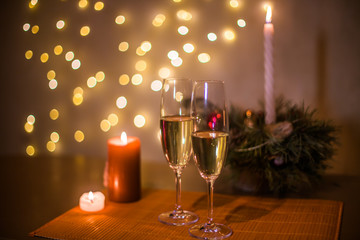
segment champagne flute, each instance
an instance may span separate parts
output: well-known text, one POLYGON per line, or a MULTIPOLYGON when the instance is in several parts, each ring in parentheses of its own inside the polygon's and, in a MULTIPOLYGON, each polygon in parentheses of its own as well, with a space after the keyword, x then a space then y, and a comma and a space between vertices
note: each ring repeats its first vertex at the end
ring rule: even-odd
POLYGON ((202 178, 206 180, 207 184, 208 206, 208 215, 207 222, 202 224, 198 224, 190 228, 189 232, 191 236, 202 239, 222 239, 231 236, 232 232, 231 228, 223 224, 214 223, 213 218, 213 186, 221 171, 225 161, 227 152, 229 137, 229 132, 228 115, 225 96, 224 85, 223 81, 209 80, 211 81, 195 81, 193 92, 191 107, 191 116, 194 120, 193 126, 192 139, 193 151, 195 163, 202 178))
POLYGON ((158 216, 158 220, 163 223, 171 225, 186 225, 191 224, 197 221, 198 217, 195 213, 181 209, 181 178, 182 172, 190 159, 192 153, 191 142, 191 137, 193 122, 193 120, 190 116, 190 108, 192 92, 192 80, 183 78, 169 78, 163 80, 163 87, 161 91, 160 118, 161 139, 162 147, 165 157, 168 162, 170 167, 175 172, 176 194, 176 202, 174 210, 162 213, 158 216))

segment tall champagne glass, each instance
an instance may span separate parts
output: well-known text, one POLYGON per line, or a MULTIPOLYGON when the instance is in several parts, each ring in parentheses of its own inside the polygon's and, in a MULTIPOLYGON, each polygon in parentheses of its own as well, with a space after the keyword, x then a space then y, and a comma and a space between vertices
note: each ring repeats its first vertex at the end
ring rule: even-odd
POLYGON ((231 236, 232 232, 231 228, 223 224, 213 222, 213 186, 215 181, 218 177, 223 167, 226 157, 229 138, 229 131, 228 116, 224 86, 224 82, 212 80, 210 81, 196 81, 193 88, 193 92, 191 108, 191 116, 194 120, 193 126, 192 139, 193 151, 195 163, 201 176, 207 183, 208 205, 208 215, 207 222, 202 224, 198 224, 190 228, 189 232, 191 236, 202 239, 222 239, 231 236))
POLYGON ((193 125, 193 120, 190 116, 190 108, 192 92, 192 80, 188 79, 174 78, 170 78, 163 81, 163 87, 161 91, 160 118, 161 139, 163 151, 166 159, 168 161, 170 168, 175 172, 176 194, 176 201, 174 210, 160 214, 158 218, 160 222, 171 225, 184 225, 191 224, 197 221, 198 217, 195 213, 181 209, 181 178, 182 172, 190 159, 192 153, 191 142, 191 136, 193 125))

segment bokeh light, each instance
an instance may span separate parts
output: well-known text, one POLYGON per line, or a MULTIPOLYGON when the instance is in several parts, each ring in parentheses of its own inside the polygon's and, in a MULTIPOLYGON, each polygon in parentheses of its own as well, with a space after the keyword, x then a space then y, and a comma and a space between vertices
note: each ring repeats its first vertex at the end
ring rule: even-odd
POLYGON ((43 53, 42 55, 41 53, 40 59, 42 63, 44 63, 48 61, 49 57, 48 53, 43 53))
POLYGON ((83 91, 84 92, 82 88, 80 87, 76 87, 73 92, 74 95, 77 94, 83 95, 83 91))
POLYGON ((55 120, 57 120, 59 116, 59 111, 56 109, 52 109, 51 111, 50 109, 49 115, 50 119, 55 120))
POLYGON ((26 152, 29 156, 33 156, 35 153, 35 148, 31 145, 30 145, 26 147, 26 152))
POLYGON ((80 30, 80 35, 83 36, 87 36, 90 32, 90 27, 88 26, 83 26, 80 30))
POLYGON ((55 143, 57 143, 60 139, 60 135, 56 132, 52 132, 50 135, 50 140, 55 143))
POLYGON ((151 50, 152 46, 152 44, 148 41, 144 41, 143 43, 142 41, 140 48, 141 46, 141 49, 145 52, 149 52, 151 50))
POLYGON ((76 106, 80 105, 83 101, 83 95, 79 93, 77 93, 73 95, 73 104, 76 106))
POLYGON ((124 17, 126 16, 120 15, 116 17, 115 22, 115 23, 120 25, 124 23, 125 23, 126 18, 124 17))
POLYGON ((216 41, 217 39, 217 35, 214 33, 208 33, 207 37, 209 41, 216 41))
POLYGON ((28 115, 27 120, 28 123, 32 125, 35 123, 36 119, 34 115, 28 115))
POLYGON ((231 41, 235 39, 235 32, 232 30, 228 29, 224 31, 223 35, 225 39, 226 40, 231 41))
POLYGON ((127 99, 123 96, 119 97, 116 101, 116 106, 120 109, 122 109, 126 107, 127 103, 127 99))
POLYGON ((27 50, 25 53, 25 58, 29 60, 30 59, 32 58, 33 54, 34 53, 30 50, 27 50))
POLYGON ((179 53, 177 51, 173 50, 172 50, 170 51, 169 51, 167 55, 170 60, 173 60, 179 57, 179 53))
POLYGON ((171 73, 170 69, 166 67, 163 67, 159 69, 158 73, 161 78, 165 78, 169 77, 171 73))
POLYGON ((178 57, 178 58, 171 60, 171 64, 175 67, 180 67, 181 66, 183 62, 182 58, 178 57))
POLYGON ((162 81, 158 80, 154 80, 151 84, 151 89, 156 92, 161 90, 162 86, 162 81))
POLYGON ((210 61, 210 55, 207 53, 200 53, 198 56, 198 58, 199 62, 204 63, 206 63, 210 61))
POLYGON ((33 34, 37 34, 39 31, 39 26, 38 25, 34 25, 31 30, 33 34))
POLYGON ((181 102, 183 99, 183 93, 181 92, 176 92, 175 94, 175 98, 177 102, 181 102))
POLYGON ((123 52, 127 51, 129 47, 129 43, 127 42, 121 42, 119 45, 118 50, 119 48, 119 51, 123 52))
POLYGON ((60 55, 63 51, 63 47, 60 45, 56 45, 54 48, 54 54, 56 55, 60 55))
POLYGON ((142 115, 136 115, 134 119, 134 124, 136 127, 141 128, 145 125, 146 121, 145 117, 142 115))
POLYGON ((80 60, 76 59, 72 61, 72 65, 71 63, 73 69, 76 70, 80 68, 81 64, 80 60))
POLYGON ((73 52, 72 51, 68 51, 65 55, 65 56, 66 61, 72 61, 73 60, 75 56, 73 52))
POLYGON ((117 115, 115 113, 111 113, 110 115, 109 113, 107 120, 110 122, 111 126, 116 126, 114 125, 118 124, 119 119, 117 115))
POLYGON ((153 26, 158 27, 159 27, 164 23, 166 19, 165 15, 161 14, 157 14, 153 20, 152 22, 153 26))
POLYGON ((50 70, 49 72, 48 70, 47 76, 48 80, 51 80, 55 78, 56 76, 56 74, 54 70, 50 70))
POLYGON ((80 0, 78 4, 80 8, 84 8, 87 7, 88 3, 88 1, 86 0, 80 0))
POLYGON ((23 26, 23 29, 25 32, 29 30, 30 28, 30 24, 29 23, 25 23, 23 26))
POLYGON ((230 0, 229 3, 230 7, 234 8, 238 8, 239 7, 239 3, 238 0, 230 0))
POLYGON ((100 128, 103 132, 107 132, 109 131, 111 127, 111 122, 110 124, 109 120, 105 119, 101 121, 100 124, 100 128))
POLYGON ((55 79, 53 79, 49 81, 49 88, 53 90, 57 88, 58 84, 57 80, 55 79))
POLYGON ((188 21, 192 19, 192 14, 189 12, 185 10, 179 10, 177 13, 177 17, 182 20, 188 21))
POLYGON ((96 73, 95 76, 97 82, 102 82, 105 78, 105 73, 102 71, 100 71, 96 73))
POLYGON ((142 60, 138 60, 140 61, 137 61, 135 65, 135 69, 138 71, 142 71, 146 70, 147 66, 147 65, 146 61, 142 60))
POLYGON ((84 133, 80 130, 76 130, 78 131, 75 131, 74 135, 74 139, 78 142, 83 142, 85 138, 85 137, 84 133))
POLYGON ((30 122, 26 122, 24 126, 24 128, 27 133, 31 133, 34 129, 34 125, 29 123, 30 122))
POLYGON ((56 144, 54 142, 50 141, 48 141, 46 145, 47 150, 50 152, 54 152, 56 148, 56 144))
POLYGON ((186 35, 189 31, 189 29, 185 26, 180 26, 178 29, 178 33, 181 35, 186 35))
POLYGON ((238 19, 237 22, 238 26, 242 28, 246 26, 246 21, 243 19, 238 19))
POLYGON ((65 22, 62 20, 58 20, 60 21, 57 21, 56 25, 57 29, 61 30, 62 29, 65 27, 65 22))
POLYGON ((119 78, 119 84, 122 85, 127 85, 130 81, 130 77, 126 74, 122 74, 119 78))
POLYGON ((143 76, 140 74, 134 74, 131 79, 132 84, 135 85, 139 85, 141 84, 143 80, 143 76))
POLYGON ((89 88, 93 88, 97 85, 97 81, 95 77, 89 77, 87 81, 87 85, 89 88))
POLYGON ((143 51, 141 47, 138 47, 136 50, 136 54, 139 56, 144 56, 146 53, 144 50, 143 51))
POLYGON ((104 3, 100 1, 99 1, 95 3, 94 8, 96 11, 101 11, 104 7, 104 3))

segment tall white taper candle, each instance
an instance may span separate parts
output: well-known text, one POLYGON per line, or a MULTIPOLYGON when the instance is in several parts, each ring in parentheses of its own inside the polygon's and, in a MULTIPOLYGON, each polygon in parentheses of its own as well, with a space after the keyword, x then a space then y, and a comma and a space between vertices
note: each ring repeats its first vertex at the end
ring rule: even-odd
POLYGON ((274 29, 273 25, 271 21, 272 17, 271 7, 269 5, 267 8, 266 21, 264 25, 264 83, 264 90, 265 112, 265 123, 270 124, 275 123, 276 118, 275 107, 274 87, 274 83, 273 72, 274 72, 273 65, 273 39, 274 29))

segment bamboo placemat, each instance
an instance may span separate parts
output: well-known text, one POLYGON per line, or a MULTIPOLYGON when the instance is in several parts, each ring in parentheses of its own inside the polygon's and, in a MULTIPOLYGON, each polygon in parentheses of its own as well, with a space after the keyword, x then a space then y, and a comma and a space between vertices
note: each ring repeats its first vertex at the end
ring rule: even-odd
MULTIPOLYGON (((214 194, 214 215, 215 221, 227 224, 233 229, 233 234, 230 239, 241 239, 245 240, 258 239, 300 239, 333 240, 339 238, 339 233, 343 203, 338 201, 305 199, 288 199, 264 198, 248 196, 237 196, 214 194)), ((78 206, 63 214, 31 233, 29 235, 54 239, 146 239, 150 240, 161 239, 190 239, 188 232, 189 226, 168 226, 158 222, 157 217, 161 212, 170 210, 174 207, 175 192, 164 190, 153 190, 144 192, 141 200, 137 202, 120 204, 121 203, 106 202, 105 210, 95 213, 82 212, 78 206)), ((200 218, 200 222, 206 221, 207 213, 207 198, 205 193, 191 192, 182 192, 183 208, 196 212, 200 218)))

